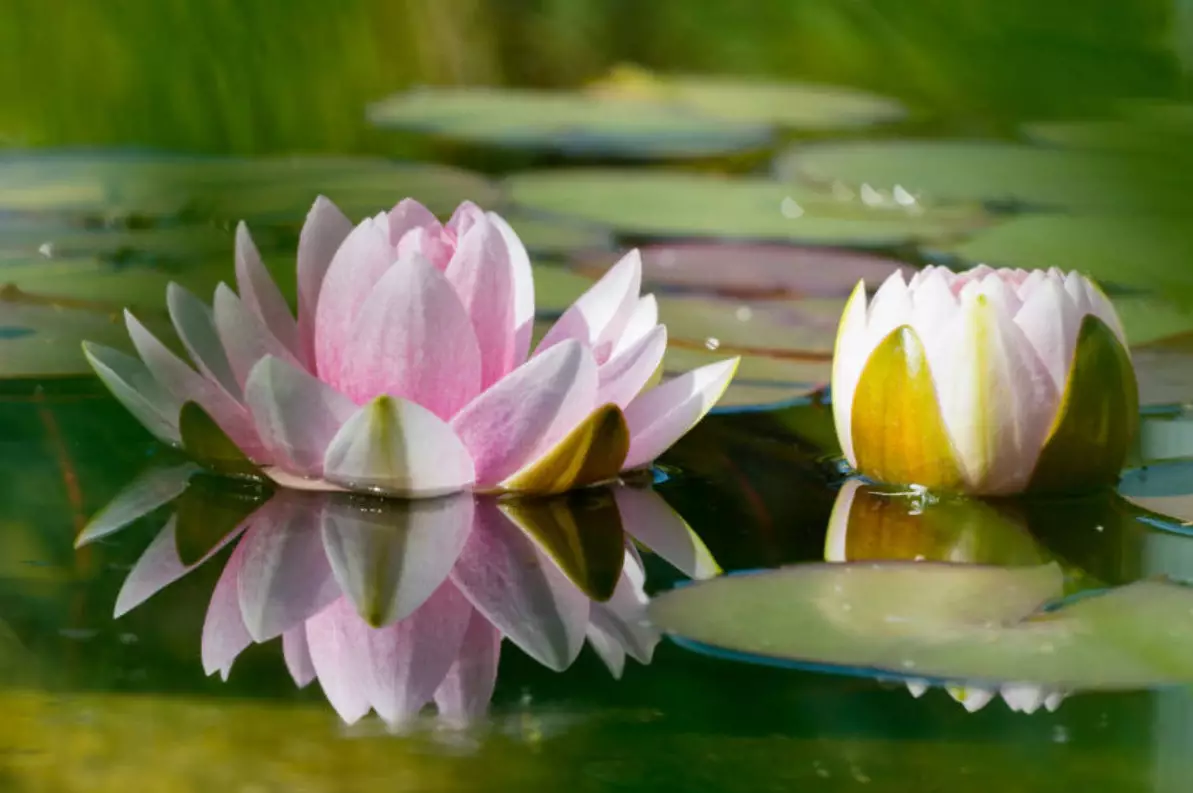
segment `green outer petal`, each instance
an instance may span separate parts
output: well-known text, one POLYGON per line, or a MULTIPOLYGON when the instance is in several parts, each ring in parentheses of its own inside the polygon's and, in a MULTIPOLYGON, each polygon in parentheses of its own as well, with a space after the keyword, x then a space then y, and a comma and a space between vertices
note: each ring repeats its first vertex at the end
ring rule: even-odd
POLYGON ((910 326, 901 326, 893 331, 873 350, 861 374, 853 397, 851 434, 858 471, 874 479, 895 484, 915 484, 942 490, 961 490, 963 481, 954 450, 941 416, 934 383, 922 344, 910 326))
POLYGON ((1028 489, 1033 492, 1061 492, 1085 490, 1116 483, 1139 423, 1138 387, 1129 354, 1108 325, 1093 315, 1085 315, 1080 329, 1073 362, 1057 416, 1036 464, 1028 489))
POLYGON ((178 424, 183 449, 199 463, 210 470, 223 475, 244 478, 262 479, 266 478, 259 468, 251 462, 201 406, 194 402, 187 401, 181 408, 178 424))

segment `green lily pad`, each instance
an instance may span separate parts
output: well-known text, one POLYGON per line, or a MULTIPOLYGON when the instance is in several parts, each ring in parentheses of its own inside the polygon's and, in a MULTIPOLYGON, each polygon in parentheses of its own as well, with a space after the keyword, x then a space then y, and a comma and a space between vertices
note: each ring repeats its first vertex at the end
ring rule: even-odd
POLYGON ((88 340, 125 350, 130 346, 118 308, 102 309, 95 306, 74 306, 31 298, 10 286, 0 286, 0 378, 62 377, 88 374, 92 371, 84 357, 81 346, 82 340, 88 340))
POLYGON ((1182 219, 1048 215, 1023 215, 978 231, 970 239, 940 250, 966 263, 1029 268, 1059 267, 1066 270, 1081 270, 1100 282, 1155 290, 1176 290, 1176 295, 1193 299, 1193 270, 1187 264, 1193 260, 1193 242, 1182 219))
POLYGON ((660 596, 650 606, 651 617, 662 629, 704 646, 729 651, 746 660, 871 670, 935 679, 979 681, 1025 681, 1063 689, 1126 689, 1193 682, 1193 632, 1189 631, 1193 589, 1165 582, 1143 581, 1077 600, 1055 610, 1040 610, 1045 602, 1062 594, 1062 575, 1056 565, 1012 568, 906 562, 801 565, 769 572, 725 577, 687 586, 660 596))
POLYGON ((1060 208, 1117 211, 1148 209, 1179 215, 1179 207, 1188 202, 1189 181, 1158 158, 1070 150, 994 141, 940 140, 890 140, 820 143, 795 146, 780 158, 776 166, 781 178, 792 181, 890 193, 901 190, 919 200, 931 202, 982 202, 1023 204, 1060 208))
POLYGON ((525 172, 508 178, 505 185, 512 203, 526 210, 607 226, 620 236, 651 239, 720 238, 731 240, 793 242, 822 245, 882 246, 955 237, 982 224, 984 215, 970 207, 927 209, 915 204, 908 206, 896 203, 870 204, 859 198, 838 198, 815 189, 752 177, 733 178, 720 175, 592 168, 525 172))
POLYGON ((580 251, 604 251, 613 247, 613 235, 605 228, 583 223, 570 222, 556 217, 546 217, 525 213, 503 213, 503 217, 515 231, 534 260, 545 258, 559 259, 580 251))
POLYGON ((719 118, 779 126, 795 130, 811 131, 851 129, 900 120, 906 115, 906 108, 896 100, 845 87, 796 82, 784 82, 705 75, 658 75, 632 67, 620 67, 589 90, 605 97, 647 100, 679 104, 719 118))
POLYGON ((765 300, 725 300, 700 296, 667 295, 658 299, 660 321, 667 325, 670 340, 722 352, 722 356, 742 351, 786 354, 825 360, 832 354, 840 317, 845 304, 845 299, 765 300))
MULTIPOLYGON (((743 354, 735 376, 717 404, 716 410, 750 407, 775 406, 819 392, 827 387, 831 378, 831 361, 794 359, 754 353, 743 354)), ((727 354, 701 347, 689 347, 673 343, 668 345, 663 361, 664 376, 676 376, 700 366, 711 364, 725 359, 727 354)))
POLYGON ((368 109, 369 120, 378 127, 417 133, 449 141, 524 151, 543 151, 578 157, 612 157, 635 159, 702 158, 762 149, 771 144, 772 134, 769 126, 707 116, 686 107, 603 97, 573 92, 471 87, 467 88, 419 88, 377 102, 368 109))
MULTIPOLYGON (((875 289, 891 274, 901 270, 908 278, 915 269, 896 259, 869 253, 834 248, 768 245, 692 243, 687 244, 643 246, 641 250, 644 284, 744 298, 805 297, 847 297, 860 279, 864 280, 869 289, 875 289)), ((574 259, 576 268, 598 277, 619 258, 615 253, 585 253, 574 259)))

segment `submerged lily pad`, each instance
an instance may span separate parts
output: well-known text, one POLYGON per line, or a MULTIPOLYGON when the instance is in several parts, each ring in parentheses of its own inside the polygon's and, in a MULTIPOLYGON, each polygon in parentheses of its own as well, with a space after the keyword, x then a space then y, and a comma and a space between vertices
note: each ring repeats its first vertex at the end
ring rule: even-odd
POLYGON ((555 152, 571 156, 640 159, 709 157, 763 148, 771 143, 772 134, 769 126, 712 117, 681 106, 608 98, 571 92, 527 89, 470 87, 466 88, 419 88, 374 103, 367 112, 371 123, 381 127, 419 133, 446 140, 508 149, 555 152))
POLYGON ((605 97, 674 103, 692 108, 708 115, 733 120, 776 125, 795 130, 837 130, 868 126, 902 119, 907 110, 896 100, 841 86, 796 82, 783 82, 709 75, 657 75, 640 68, 621 66, 589 88, 590 93, 605 97))
MULTIPOLYGON (((874 254, 834 248, 767 245, 693 243, 641 247, 644 284, 737 297, 847 297, 860 279, 871 289, 877 288, 886 277, 900 270, 909 277, 915 269, 900 260, 874 254)), ((619 258, 615 255, 606 253, 587 253, 575 258, 577 268, 598 277, 619 258)))
POLYGON ((738 659, 767 663, 882 671, 937 680, 1023 681, 1061 689, 1124 689, 1193 682, 1192 589, 1162 581, 1143 581, 1076 600, 1052 611, 1040 607, 1062 594, 1062 575, 1055 565, 1020 568, 902 562, 801 565, 768 572, 725 577, 687 586, 660 596, 650 605, 651 618, 663 629, 709 649, 728 652, 738 659))
POLYGON ((1118 211, 1146 208, 1177 214, 1182 203, 1187 203, 1190 182, 1161 159, 1051 148, 996 141, 964 140, 891 140, 820 143, 795 146, 778 160, 779 176, 790 181, 827 185, 839 184, 854 190, 892 192, 901 189, 915 198, 932 202, 985 202, 1118 211))
POLYGON ((842 199, 816 190, 759 178, 735 178, 722 175, 593 168, 535 171, 514 175, 505 182, 510 199, 522 209, 608 226, 621 236, 656 239, 721 238, 732 240, 798 242, 821 245, 883 246, 915 241, 937 240, 956 236, 983 223, 984 216, 970 207, 926 209, 917 205, 870 205, 859 199, 842 199))

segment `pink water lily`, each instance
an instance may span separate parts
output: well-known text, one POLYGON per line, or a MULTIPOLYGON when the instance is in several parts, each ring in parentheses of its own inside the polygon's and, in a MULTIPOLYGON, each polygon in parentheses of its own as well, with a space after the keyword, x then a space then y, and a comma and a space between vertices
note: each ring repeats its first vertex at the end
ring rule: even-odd
POLYGON ((412 198, 354 227, 330 201, 320 196, 308 214, 297 249, 297 318, 266 270, 244 224, 236 229, 236 293, 221 283, 211 307, 173 283, 166 294, 170 316, 195 368, 175 355, 127 311, 127 329, 141 360, 88 342, 84 349, 93 368, 119 401, 163 442, 185 446, 178 418, 185 402, 197 403, 250 460, 280 484, 297 487, 360 490, 419 498, 460 491, 556 492, 614 477, 622 470, 648 465, 710 410, 734 374, 736 359, 708 365, 649 389, 668 342, 652 295, 641 296, 641 258, 633 250, 567 309, 530 354, 535 309, 533 275, 527 251, 502 217, 465 201, 445 225, 412 198))

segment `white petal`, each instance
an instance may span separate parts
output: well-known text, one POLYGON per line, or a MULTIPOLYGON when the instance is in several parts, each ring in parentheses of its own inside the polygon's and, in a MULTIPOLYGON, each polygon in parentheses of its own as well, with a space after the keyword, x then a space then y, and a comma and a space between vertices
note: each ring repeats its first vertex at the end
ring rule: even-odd
POLYGON ((974 686, 946 686, 946 690, 954 700, 962 704, 968 712, 975 712, 986 706, 993 698, 997 692, 993 690, 974 686))
POLYGON ((853 397, 864 366, 874 348, 869 335, 867 321, 867 300, 864 280, 859 280, 844 309, 834 347, 831 387, 831 401, 836 432, 844 454, 851 465, 856 465, 851 432, 853 397))
POLYGON ((289 306, 262 261, 259 253, 251 238, 246 224, 242 220, 236 228, 235 265, 237 288, 241 300, 273 337, 279 341, 291 355, 301 356, 297 324, 289 306))
POLYGON ((514 316, 516 327, 516 340, 514 365, 516 366, 526 359, 529 353, 535 313, 535 303, 534 282, 530 259, 525 247, 516 233, 505 220, 495 213, 489 212, 486 216, 500 231, 506 243, 514 277, 514 316))
POLYGON ((667 346, 667 335, 665 325, 656 325, 650 332, 623 352, 610 358, 599 370, 599 388, 596 401, 598 405, 615 404, 624 409, 651 379, 661 363, 667 346))
POLYGON ((684 574, 698 580, 712 577, 720 573, 721 569, 705 544, 683 519, 657 492, 648 489, 624 486, 613 489, 624 531, 684 574))
POLYGON ((911 323, 912 315, 912 302, 901 271, 896 271, 885 280, 870 303, 867 314, 868 342, 871 349, 876 346, 897 327, 911 323))
POLYGON ((659 312, 657 300, 653 294, 648 294, 640 297, 620 338, 612 351, 612 355, 615 356, 624 351, 651 332, 658 323, 659 312))
POLYGON ((734 358, 695 369, 641 394, 626 407, 625 416, 631 435, 631 445, 622 469, 628 470, 650 463, 672 445, 689 430, 712 408, 728 386, 741 359, 734 358))
POLYGON ((1031 714, 1040 708, 1048 697, 1048 693, 1043 687, 1027 683, 1013 683, 1002 686, 1001 694, 1009 708, 1013 711, 1031 714))
POLYGON ((1038 354, 1048 370, 1058 393, 1063 393, 1068 377, 1074 354, 1081 318, 1060 282, 1045 278, 1025 299, 1022 307, 1015 317, 1015 321, 1038 354))
POLYGON ((154 435, 165 443, 176 446, 181 443, 178 427, 178 420, 182 402, 161 385, 142 362, 117 350, 88 342, 83 342, 83 350, 86 358, 100 379, 118 401, 154 435))
POLYGON ((247 307, 226 284, 221 283, 216 288, 214 302, 214 313, 215 325, 239 390, 243 389, 250 372, 257 362, 268 356, 277 357, 296 367, 302 366, 292 352, 277 338, 257 315, 247 307))
POLYGON ((297 252, 298 316, 301 358, 311 371, 315 371, 315 320, 319 296, 327 271, 336 252, 354 227, 347 217, 328 199, 323 196, 318 196, 308 213, 300 233, 297 252))
POLYGON ((626 255, 572 304, 548 331, 536 349, 539 353, 568 338, 574 338, 592 348, 598 363, 603 363, 609 356, 620 339, 637 307, 641 282, 642 265, 639 252, 635 249, 626 255))
POLYGON ((165 467, 156 466, 140 474, 101 510, 93 516, 76 540, 75 547, 79 547, 111 534, 177 498, 186 490, 191 477, 201 469, 192 463, 184 463, 179 465, 165 467))
POLYGON ((202 373, 220 386, 233 398, 239 399, 240 387, 228 360, 215 324, 212 310, 189 291, 171 281, 167 289, 167 301, 170 317, 178 335, 197 366, 202 373))

